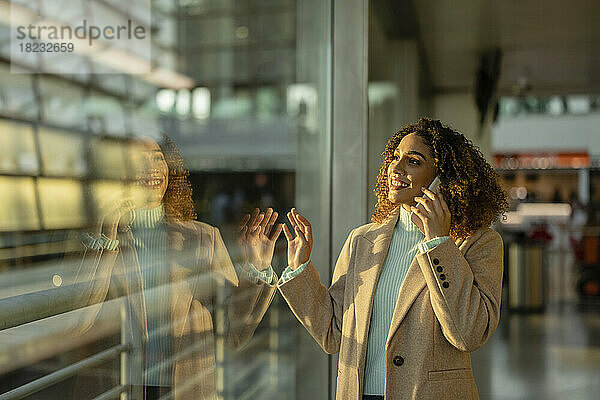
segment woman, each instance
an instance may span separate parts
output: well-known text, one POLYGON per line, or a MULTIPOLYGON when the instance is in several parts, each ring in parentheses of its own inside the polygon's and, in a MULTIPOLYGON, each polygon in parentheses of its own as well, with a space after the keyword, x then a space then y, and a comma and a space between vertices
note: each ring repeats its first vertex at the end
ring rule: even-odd
POLYGON ((496 174, 478 150, 463 135, 433 120, 421 119, 415 124, 404 127, 390 139, 384 152, 376 190, 378 201, 371 223, 354 229, 350 234, 336 263, 331 286, 327 288, 321 284, 318 272, 309 259, 313 241, 310 222, 293 209, 288 215, 296 237, 285 227, 284 232, 288 242, 288 266, 278 284, 279 289, 297 317, 327 353, 340 353, 337 382, 337 400, 377 399, 478 399, 478 394, 472 371, 469 353, 483 345, 495 330, 499 320, 503 268, 502 239, 489 226, 506 207, 505 195, 499 186, 496 174), (437 175, 442 183, 437 193, 426 189, 437 175), (411 222, 411 212, 418 224, 411 222))
POLYGON ((127 381, 138 398, 144 390, 146 399, 157 399, 165 396, 177 399, 216 399, 215 338, 217 334, 234 347, 238 347, 249 341, 275 294, 274 275, 270 265, 276 240, 281 232, 280 225, 273 227, 278 215, 271 209, 259 214, 258 209, 244 219, 239 242, 246 261, 244 268, 234 268, 218 229, 195 220, 190 187, 181 155, 169 138, 165 137, 160 145, 149 139, 136 142, 135 152, 138 156, 138 184, 141 194, 141 203, 135 209, 131 201, 121 201, 102 219, 97 236, 88 235, 84 243, 87 248, 77 279, 89 285, 82 293, 81 305, 89 305, 78 326, 79 332, 88 330, 96 320, 101 304, 113 289, 124 297, 128 315, 125 333, 132 348, 128 362, 127 381), (217 309, 223 310, 220 323, 216 314, 217 309))

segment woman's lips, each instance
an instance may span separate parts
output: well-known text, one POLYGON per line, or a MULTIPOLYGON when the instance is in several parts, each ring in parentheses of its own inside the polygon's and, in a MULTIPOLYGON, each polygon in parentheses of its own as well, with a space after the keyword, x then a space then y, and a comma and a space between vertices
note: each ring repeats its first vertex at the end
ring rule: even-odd
POLYGON ((138 180, 138 184, 142 186, 151 187, 153 188, 160 187, 164 181, 164 178, 159 176, 150 176, 146 177, 143 177, 139 179, 138 180))
POLYGON ((394 177, 391 177, 390 180, 390 189, 395 190, 400 190, 402 189, 407 188, 411 185, 407 183, 406 183, 399 179, 394 177))

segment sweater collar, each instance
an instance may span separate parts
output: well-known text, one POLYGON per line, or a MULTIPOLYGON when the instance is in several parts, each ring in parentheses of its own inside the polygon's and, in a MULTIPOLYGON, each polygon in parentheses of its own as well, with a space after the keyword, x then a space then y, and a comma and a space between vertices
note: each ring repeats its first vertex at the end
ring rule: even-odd
POLYGON ((411 221, 411 215, 412 213, 406 210, 401 206, 399 206, 400 210, 398 219, 396 225, 395 229, 400 229, 411 232, 420 232, 419 228, 411 221))
POLYGON ((162 204, 158 206, 150 209, 146 208, 142 208, 135 210, 135 217, 132 223, 132 228, 153 228, 164 220, 164 209, 162 204))

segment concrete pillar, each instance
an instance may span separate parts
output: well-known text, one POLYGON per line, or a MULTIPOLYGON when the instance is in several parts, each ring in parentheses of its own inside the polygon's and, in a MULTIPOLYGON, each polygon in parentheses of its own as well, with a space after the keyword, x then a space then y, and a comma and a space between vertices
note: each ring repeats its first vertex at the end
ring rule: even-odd
MULTIPOLYGON (((331 17, 332 5, 330 0, 306 0, 297 2, 296 84, 301 86, 306 93, 302 113, 297 120, 296 183, 296 208, 311 221, 315 240, 311 258, 318 270, 324 285, 330 282, 331 194, 331 76, 331 17)), ((330 377, 330 358, 322 350, 302 325, 299 324, 295 336, 295 399, 306 399, 325 400, 329 399, 330 377)))
MULTIPOLYGON (((296 165, 296 207, 312 221, 315 238, 312 259, 325 285, 330 284, 334 266, 340 251, 351 229, 367 222, 367 152, 368 6, 368 0, 348 0, 342 3, 319 0, 298 1, 297 64, 297 82, 314 91, 316 102, 307 105, 307 112, 315 113, 316 125, 311 127, 300 124, 296 165)), ((298 334, 297 346, 296 399, 324 399, 334 397, 337 372, 337 357, 327 357, 302 327, 298 334)))
POLYGON ((419 98, 419 60, 417 44, 415 40, 397 40, 389 41, 382 35, 378 35, 376 27, 372 27, 371 31, 375 36, 371 40, 378 48, 379 54, 372 54, 370 60, 372 64, 371 68, 377 76, 372 77, 379 80, 370 82, 369 91, 369 124, 368 147, 368 185, 370 189, 368 199, 368 215, 373 213, 376 202, 376 197, 372 191, 375 187, 382 160, 381 155, 390 137, 398 130, 406 124, 412 123, 418 119, 420 103, 419 98))

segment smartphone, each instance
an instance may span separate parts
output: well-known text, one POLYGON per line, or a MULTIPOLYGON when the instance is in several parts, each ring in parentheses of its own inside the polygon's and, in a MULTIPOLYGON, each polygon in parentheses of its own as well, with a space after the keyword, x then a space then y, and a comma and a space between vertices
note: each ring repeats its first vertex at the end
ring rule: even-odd
POLYGON ((437 194, 437 190, 439 187, 441 182, 438 176, 437 175, 429 186, 428 189, 433 192, 437 194))
MULTIPOLYGON (((438 190, 439 187, 441 182, 438 176, 436 176, 429 186, 428 189, 433 192, 437 194, 438 190)), ((421 219, 415 215, 412 211, 410 217, 412 222, 421 230, 421 232, 425 233, 423 227, 421 219)), ((424 206, 420 203, 417 204, 417 209, 422 210, 424 210, 424 206)))

